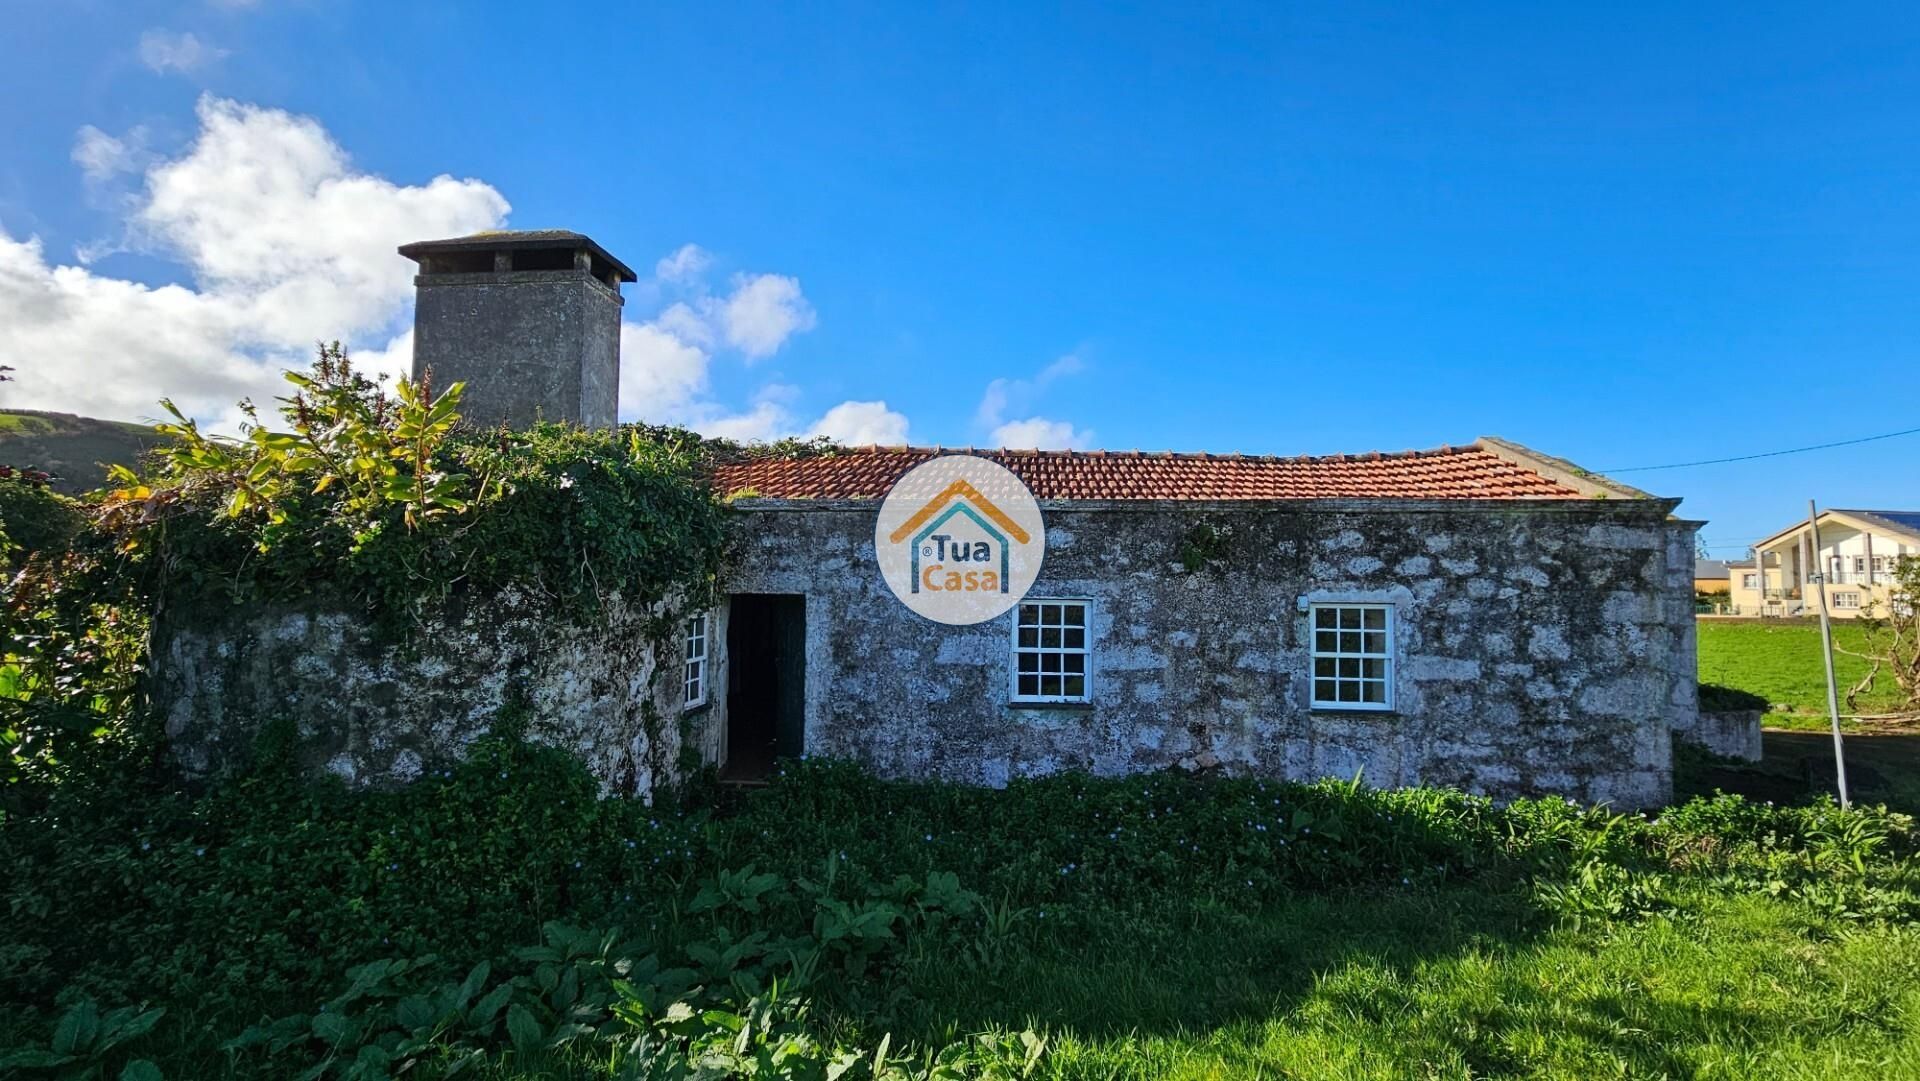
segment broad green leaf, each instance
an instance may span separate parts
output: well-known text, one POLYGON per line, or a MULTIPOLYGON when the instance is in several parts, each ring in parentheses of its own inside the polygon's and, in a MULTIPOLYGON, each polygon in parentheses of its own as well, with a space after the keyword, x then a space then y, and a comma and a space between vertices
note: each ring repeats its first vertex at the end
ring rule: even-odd
POLYGON ((539 1023, 523 1005, 516 1003, 507 1012, 506 1024, 510 1040, 519 1054, 530 1055, 538 1049, 544 1034, 539 1023))
POLYGON ((93 1042, 99 1030, 99 1014, 96 1006, 91 999, 83 999, 63 1015, 56 1027, 51 1044, 52 1051, 57 1054, 71 1054, 87 1050, 93 1042))

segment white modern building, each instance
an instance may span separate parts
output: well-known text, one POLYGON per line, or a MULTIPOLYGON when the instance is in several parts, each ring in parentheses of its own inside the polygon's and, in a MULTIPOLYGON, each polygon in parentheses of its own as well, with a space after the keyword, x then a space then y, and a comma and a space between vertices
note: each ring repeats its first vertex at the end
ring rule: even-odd
POLYGON ((1920 511, 1830 509, 1818 515, 1819 549, 1814 547, 1812 526, 1804 520, 1756 543, 1755 559, 1730 563, 1732 615, 1793 616, 1817 614, 1818 602, 1814 589, 1825 587, 1830 614, 1837 618, 1854 618, 1869 610, 1887 612, 1896 563, 1903 556, 1920 558, 1920 511))

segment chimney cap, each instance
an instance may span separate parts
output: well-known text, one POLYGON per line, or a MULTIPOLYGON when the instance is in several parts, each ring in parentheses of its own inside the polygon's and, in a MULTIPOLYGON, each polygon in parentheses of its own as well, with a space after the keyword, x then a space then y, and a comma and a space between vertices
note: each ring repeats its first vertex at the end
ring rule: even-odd
POLYGON ((584 250, 590 253, 596 263, 603 264, 615 272, 621 282, 638 281, 634 271, 584 234, 568 230, 545 230, 506 230, 484 231, 461 237, 413 242, 399 247, 398 253, 417 262, 440 254, 533 250, 584 250))

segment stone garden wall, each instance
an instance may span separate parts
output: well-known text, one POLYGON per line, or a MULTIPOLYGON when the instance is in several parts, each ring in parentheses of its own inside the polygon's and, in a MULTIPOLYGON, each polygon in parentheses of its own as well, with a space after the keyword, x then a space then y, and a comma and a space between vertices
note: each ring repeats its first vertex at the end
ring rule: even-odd
POLYGON ((675 655, 648 697, 653 664, 644 618, 615 599, 595 622, 583 625, 555 619, 547 607, 510 593, 437 614, 399 644, 376 635, 365 618, 323 610, 257 612, 192 627, 158 628, 151 685, 175 754, 189 775, 210 776, 249 760, 263 728, 279 720, 293 725, 300 753, 312 770, 333 773, 355 787, 401 784, 459 758, 469 745, 504 719, 523 726, 528 739, 576 752, 609 792, 647 796, 679 775, 683 744, 691 741, 694 757, 711 762, 717 752, 711 738, 724 722, 724 696, 698 715, 682 718, 679 658, 675 655))
POLYGON ((1762 759, 1762 712, 1758 710, 1732 710, 1728 711, 1701 711, 1690 725, 1678 720, 1674 732, 1675 736, 1720 756, 1756 762, 1762 759))

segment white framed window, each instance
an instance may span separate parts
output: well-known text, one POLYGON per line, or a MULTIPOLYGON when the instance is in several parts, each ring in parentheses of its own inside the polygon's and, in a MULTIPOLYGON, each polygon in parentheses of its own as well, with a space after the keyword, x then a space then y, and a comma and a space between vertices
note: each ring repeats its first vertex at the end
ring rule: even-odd
POLYGON ((1852 560, 1853 564, 1853 569, 1855 573, 1865 573, 1867 570, 1867 561, 1865 556, 1854 556, 1852 560))
POLYGON ((1848 591, 1846 592, 1837 592, 1832 595, 1834 607, 1838 609, 1856 610, 1861 607, 1861 593, 1848 591))
POLYGON ((1310 605, 1309 613, 1312 653, 1311 706, 1317 709, 1354 710, 1391 710, 1393 698, 1393 611, 1391 605, 1328 603, 1310 605))
POLYGON ((706 704, 708 698, 710 623, 708 614, 702 613, 688 618, 685 626, 683 683, 685 708, 692 708, 706 704))
POLYGON ((1038 599, 1024 601, 1017 606, 1013 629, 1012 699, 1017 702, 1088 702, 1091 697, 1091 670, 1090 627, 1091 601, 1083 599, 1038 599))
POLYGON ((1759 575, 1756 573, 1745 573, 1742 577, 1742 588, 1747 589, 1759 589, 1759 575))

